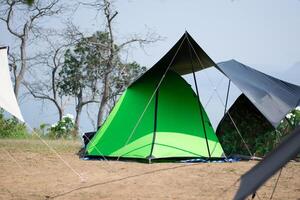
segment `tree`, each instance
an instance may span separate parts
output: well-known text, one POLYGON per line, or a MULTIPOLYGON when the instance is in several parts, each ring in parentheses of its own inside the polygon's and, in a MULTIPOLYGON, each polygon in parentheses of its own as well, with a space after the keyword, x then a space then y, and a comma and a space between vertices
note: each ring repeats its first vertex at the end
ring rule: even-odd
POLYGON ((97 126, 100 126, 104 120, 106 107, 109 100, 112 95, 110 88, 110 82, 113 70, 116 65, 117 67, 121 57, 122 51, 132 44, 136 43, 143 47, 143 45, 155 42, 162 39, 154 33, 148 33, 145 38, 140 37, 136 35, 132 36, 130 39, 118 45, 115 41, 113 26, 113 22, 116 17, 119 13, 113 8, 112 1, 108 0, 102 0, 100 1, 96 1, 92 3, 83 3, 83 4, 91 7, 104 15, 105 21, 105 31, 108 35, 107 34, 108 40, 104 43, 98 43, 98 46, 101 46, 101 48, 106 49, 106 54, 104 63, 106 64, 104 68, 102 81, 103 89, 100 99, 98 114, 97 121, 97 126))
POLYGON ((23 0, 1 0, 0 3, 1 8, 0 11, 0 20, 6 24, 7 29, 10 34, 16 38, 20 43, 18 53, 10 54, 10 56, 14 62, 11 64, 14 80, 14 91, 16 96, 18 97, 21 84, 24 78, 25 74, 28 69, 27 61, 28 61, 27 49, 30 41, 31 36, 38 27, 40 20, 47 17, 59 14, 62 10, 62 6, 59 4, 59 0, 37 1, 33 2, 31 6, 25 5, 23 0))
POLYGON ((80 117, 83 107, 91 103, 99 103, 98 99, 104 95, 105 90, 109 91, 110 96, 106 96, 106 105, 111 99, 115 99, 125 88, 129 83, 143 72, 145 71, 145 67, 142 67, 135 62, 131 63, 123 63, 119 57, 114 57, 113 62, 115 66, 111 68, 109 80, 104 80, 107 75, 107 65, 108 57, 110 54, 107 48, 108 38, 109 34, 106 32, 97 32, 90 37, 83 38, 80 42, 77 43, 73 49, 68 49, 65 54, 65 59, 64 64, 59 73, 58 89, 61 95, 69 95, 75 97, 76 101, 76 109, 75 125, 78 129, 80 121, 80 117))
POLYGON ((75 109, 76 113, 75 122, 75 127, 78 129, 80 121, 80 115, 84 106, 90 103, 95 102, 95 97, 96 93, 95 88, 93 83, 94 79, 94 74, 91 70, 87 64, 86 52, 84 42, 81 42, 75 46, 74 50, 68 49, 65 54, 65 59, 64 64, 59 74, 60 78, 57 84, 58 89, 60 95, 69 95, 75 97, 75 109))
POLYGON ((64 57, 66 50, 76 43, 82 36, 81 34, 73 24, 68 24, 67 28, 61 31, 53 30, 49 30, 42 34, 42 39, 46 44, 45 52, 41 53, 41 56, 36 61, 38 72, 34 73, 30 81, 25 81, 25 86, 29 92, 33 97, 38 99, 47 101, 53 104, 57 110, 58 114, 58 121, 61 121, 64 114, 64 108, 67 102, 68 102, 68 98, 59 93, 57 88, 58 74, 60 70, 64 63, 64 57), (44 72, 44 76, 38 75, 36 74, 41 74, 41 70, 44 72))
POLYGON ((108 113, 114 106, 118 98, 127 87, 138 77, 145 72, 146 72, 146 67, 142 67, 136 62, 133 62, 129 63, 124 63, 126 64, 121 63, 120 65, 115 66, 115 69, 113 70, 111 78, 109 83, 110 91, 110 95, 108 98, 108 104, 109 108, 108 109, 108 113))
POLYGON ((75 109, 76 113, 75 120, 75 127, 78 128, 80 123, 80 117, 83 107, 88 104, 93 103, 97 103, 96 97, 100 92, 98 86, 103 75, 103 61, 107 53, 105 48, 99 47, 98 43, 105 44, 107 41, 107 33, 97 32, 90 37, 82 38, 74 47, 67 50, 64 56, 64 62, 63 66, 59 72, 59 79, 57 83, 59 94, 69 96, 75 97, 75 109))

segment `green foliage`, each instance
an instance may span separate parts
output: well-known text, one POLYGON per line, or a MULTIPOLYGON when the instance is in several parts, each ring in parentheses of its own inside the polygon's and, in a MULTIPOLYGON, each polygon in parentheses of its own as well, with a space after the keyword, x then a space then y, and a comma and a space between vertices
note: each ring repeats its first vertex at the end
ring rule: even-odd
POLYGON ((64 116, 61 121, 59 121, 51 126, 48 130, 50 131, 45 136, 51 139, 57 139, 62 138, 67 139, 71 139, 75 130, 75 126, 73 118, 73 116, 69 115, 65 116, 64 116))
MULTIPOLYGON (((127 62, 123 62, 121 58, 120 48, 116 45, 112 45, 109 37, 109 33, 105 32, 97 32, 91 36, 81 39, 74 47, 67 50, 64 56, 64 64, 59 72, 59 78, 57 81, 57 90, 61 96, 72 96, 76 98, 76 113, 79 117, 83 107, 89 103, 95 103, 97 100, 101 102, 99 110, 104 113, 102 117, 107 114, 106 109, 115 104, 116 100, 129 84, 144 72, 146 71, 146 67, 141 67, 138 63, 134 62, 129 63, 127 62)), ((79 123, 77 119, 75 123, 79 123)))
POLYGON ((60 94, 65 95, 75 96, 82 95, 83 91, 92 95, 99 93, 98 84, 106 70, 106 64, 105 60, 108 54, 108 50, 101 47, 106 46, 108 39, 108 33, 102 32, 96 32, 92 37, 84 38, 79 42, 75 46, 73 49, 68 49, 65 54, 65 59, 64 64, 59 74, 60 78, 57 85, 59 90, 60 94))
POLYGON ((138 77, 146 71, 146 67, 141 67, 138 63, 134 62, 131 63, 121 64, 118 66, 117 66, 119 69, 114 70, 114 72, 110 82, 110 86, 115 94, 119 94, 125 90, 127 86, 128 86, 138 77))
POLYGON ((74 46, 76 47, 66 50, 64 64, 59 74, 60 78, 57 85, 61 95, 79 96, 78 95, 86 96, 90 95, 94 96, 101 93, 103 85, 102 81, 105 75, 109 74, 109 84, 111 93, 121 93, 137 76, 146 71, 146 67, 141 67, 137 62, 128 63, 122 62, 119 56, 119 49, 117 45, 113 46, 116 53, 112 57, 110 49, 109 36, 108 32, 97 32, 90 37, 84 38, 74 46), (111 62, 110 66, 107 62, 111 62))
POLYGON ((296 109, 292 111, 288 114, 287 113, 286 117, 281 123, 278 127, 277 129, 281 134, 283 136, 287 135, 289 133, 298 126, 300 125, 300 107, 297 107, 296 109))
POLYGON ((25 2, 29 5, 31 6, 32 4, 33 6, 34 0, 26 0, 25 2))
POLYGON ((5 118, 4 116, 4 112, 1 108, 0 110, 0 138, 15 138, 19 139, 28 137, 28 133, 26 127, 23 123, 19 123, 17 119, 13 117, 11 118, 5 118))

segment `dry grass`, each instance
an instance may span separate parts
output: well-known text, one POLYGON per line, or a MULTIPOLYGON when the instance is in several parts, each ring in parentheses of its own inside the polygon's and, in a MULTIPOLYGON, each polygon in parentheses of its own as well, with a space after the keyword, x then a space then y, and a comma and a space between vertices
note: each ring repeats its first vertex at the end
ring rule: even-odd
MULTIPOLYGON (((253 161, 249 162, 229 163, 199 163, 195 164, 167 163, 146 164, 133 162, 121 162, 111 161, 107 162, 99 161, 84 161, 79 159, 75 154, 80 147, 80 143, 76 141, 47 141, 47 143, 59 153, 84 179, 84 182, 74 173, 52 152, 40 140, 0 140, 0 148, 1 152, 0 157, 0 180, 1 184, 0 191, 0 199, 112 199, 222 199, 231 199, 239 185, 233 185, 237 178, 257 163, 253 161)), ((300 163, 290 162, 283 170, 279 184, 273 199, 300 199, 300 163)), ((275 176, 262 187, 258 192, 261 199, 268 199, 272 191, 276 176, 275 176)))

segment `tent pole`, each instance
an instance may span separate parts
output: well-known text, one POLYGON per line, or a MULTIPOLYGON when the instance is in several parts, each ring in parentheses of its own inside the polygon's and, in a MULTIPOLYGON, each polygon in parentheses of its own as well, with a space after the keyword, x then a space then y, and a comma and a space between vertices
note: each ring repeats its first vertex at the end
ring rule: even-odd
MULTIPOLYGON (((192 69, 194 81, 195 86, 198 99, 198 101, 200 112, 202 124, 205 138, 207 150, 208 152, 208 156, 210 160, 211 158, 211 156, 209 147, 207 137, 205 125, 203 116, 203 112, 202 108, 199 94, 198 85, 195 73, 194 64, 193 66, 192 52, 192 48, 191 50, 192 46, 190 45, 192 45, 188 39, 189 49, 189 51, 191 62, 192 69)), ((196 53, 194 52, 195 53, 197 57, 199 62, 201 63, 201 62, 196 53)))
POLYGON ((211 158, 211 157, 208 141, 207 136, 206 129, 203 116, 203 112, 200 100, 199 93, 198 89, 197 82, 195 74, 193 64, 192 66, 192 70, 193 74, 194 82, 196 89, 198 102, 200 111, 201 119, 203 128, 206 141, 207 148, 209 157, 210 160, 211 158))
POLYGON ((227 108, 229 95, 231 83, 231 80, 229 79, 227 92, 226 97, 226 99, 224 111, 224 117, 227 111, 227 108))
POLYGON ((155 102, 154 117, 154 125, 153 136, 151 148, 150 155, 149 154, 148 159, 149 163, 151 163, 152 158, 153 160, 153 154, 152 156, 153 152, 154 146, 156 136, 157 128, 157 116, 158 104, 159 88, 156 90, 155 97, 155 102))
POLYGON ((192 70, 194 82, 198 99, 198 103, 200 111, 201 119, 204 133, 206 142, 207 149, 208 151, 209 159, 211 159, 211 155, 208 142, 206 130, 205 124, 203 116, 203 112, 200 99, 199 93, 198 86, 195 73, 194 67, 192 61, 192 57, 191 46, 190 46, 191 44, 189 43, 189 51, 191 63, 192 70))

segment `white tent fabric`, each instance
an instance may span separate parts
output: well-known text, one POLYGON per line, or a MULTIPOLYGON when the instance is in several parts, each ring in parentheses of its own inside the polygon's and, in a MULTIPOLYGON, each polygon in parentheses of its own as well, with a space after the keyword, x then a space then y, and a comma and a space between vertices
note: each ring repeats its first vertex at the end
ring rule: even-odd
POLYGON ((24 122, 24 120, 17 102, 17 100, 13 91, 13 86, 10 77, 7 54, 7 48, 0 48, 0 107, 2 108, 17 118, 21 121, 24 122))

